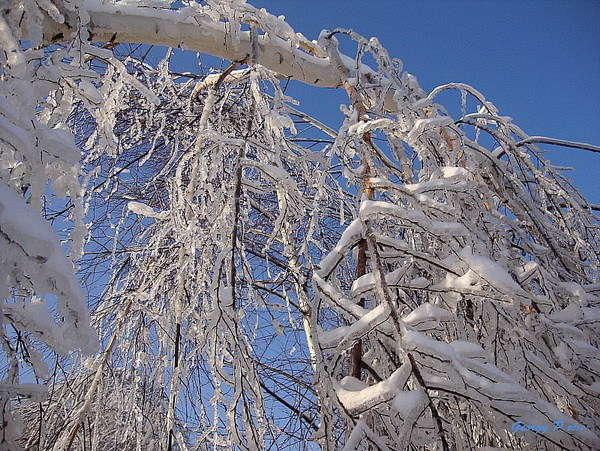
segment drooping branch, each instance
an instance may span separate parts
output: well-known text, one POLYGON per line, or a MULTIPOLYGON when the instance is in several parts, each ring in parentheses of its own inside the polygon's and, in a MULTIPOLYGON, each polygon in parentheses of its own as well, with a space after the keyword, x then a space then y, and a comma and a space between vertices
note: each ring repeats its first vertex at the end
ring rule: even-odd
MULTIPOLYGON (((333 449, 346 429, 346 450, 366 439, 383 450, 430 446, 441 439, 444 449, 509 444, 507 439, 489 437, 515 420, 570 420, 537 399, 566 410, 578 422, 595 426, 586 396, 594 392, 597 340, 580 325, 595 319, 598 287, 588 268, 597 238, 595 224, 581 200, 551 171, 542 174, 529 159, 537 150, 522 135, 477 92, 460 83, 445 86, 472 95, 488 108, 462 118, 474 123, 457 123, 393 63, 375 39, 367 40, 346 29, 323 34, 319 42, 324 49, 335 34, 347 34, 360 45, 356 60, 336 53, 328 60, 319 46, 292 32, 284 21, 241 2, 198 2, 197 7, 176 9, 89 3, 91 40, 115 43, 135 38, 180 44, 240 62, 251 53, 242 24, 263 31, 251 69, 234 70, 235 64, 219 75, 180 84, 169 77, 167 57, 159 67, 144 69, 150 92, 160 92, 159 108, 147 111, 135 91, 121 96, 128 113, 108 121, 120 141, 115 163, 142 161, 121 168, 110 162, 109 182, 97 185, 101 193, 116 180, 128 188, 117 187, 107 198, 112 206, 125 199, 146 200, 128 205, 146 231, 130 239, 141 241, 126 275, 114 278, 127 290, 122 299, 103 298, 94 318, 109 331, 126 304, 127 321, 116 329, 103 360, 119 382, 114 391, 124 400, 102 399, 111 381, 87 365, 80 376, 99 381, 88 390, 85 385, 44 413, 50 430, 61 431, 60 409, 73 400, 88 399, 84 427, 100 440, 118 433, 123 449, 128 437, 144 441, 143 429, 170 449, 178 443, 211 441, 215 446, 266 448, 282 422, 265 415, 269 400, 303 431, 298 440, 308 440, 308 433, 326 449, 333 449), (276 79, 284 77, 327 87, 344 86, 353 104, 339 133, 289 107, 276 79), (299 360, 290 357, 296 347, 273 356, 274 346, 290 339, 300 314, 309 352, 299 360), (268 365, 309 383, 311 373, 318 389, 306 395, 257 371, 268 365), (321 152, 299 139, 293 123, 303 123, 334 138, 321 152), (501 147, 494 152, 467 138, 472 127, 496 137, 501 147), (136 398, 156 381, 166 381, 150 418, 146 400, 136 398), (362 183, 363 202, 344 232, 341 225, 362 183), (337 74, 330 86, 304 77, 307 69, 337 74), (371 51, 379 68, 377 74, 360 63, 362 53, 371 51), (113 405, 116 413, 109 429, 97 417, 113 405), (182 111, 194 113, 198 103, 204 113, 191 120, 179 121, 182 111), (274 95, 262 92, 256 78, 273 83, 274 95), (557 273, 551 250, 570 265, 557 273), (337 380, 347 369, 349 351, 354 355, 352 376, 337 380), (339 244, 312 269, 320 251, 330 250, 341 233, 339 244), (282 326, 281 300, 287 304, 289 325, 282 326), (466 416, 482 411, 493 416, 473 421, 466 416), (280 66, 298 70, 297 77, 281 73, 280 66), (340 189, 337 178, 354 186, 349 190, 340 189), (217 97, 220 83, 232 83, 217 97), (132 421, 133 408, 145 414, 132 421), (395 111, 386 106, 392 92, 395 111), (102 29, 102 14, 112 15, 102 29), (312 291, 307 281, 317 272, 312 291), (260 66, 272 64, 276 73, 260 66)), ((581 438, 542 436, 551 443, 597 443, 589 433, 580 432, 581 438)), ((130 240, 118 230, 132 218, 120 217, 112 257, 118 258, 117 239, 130 240)), ((68 39, 69 25, 52 25, 66 29, 46 38, 68 39)), ((86 59, 97 54, 98 48, 84 44, 86 59)), ((83 82, 81 87, 92 100, 100 98, 83 82)), ((69 374, 66 386, 76 386, 78 375, 69 374)))

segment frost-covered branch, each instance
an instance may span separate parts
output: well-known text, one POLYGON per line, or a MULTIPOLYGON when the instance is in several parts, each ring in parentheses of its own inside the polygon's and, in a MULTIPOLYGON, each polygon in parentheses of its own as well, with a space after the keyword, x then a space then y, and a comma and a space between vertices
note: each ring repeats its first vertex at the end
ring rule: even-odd
POLYGON ((591 206, 558 169, 542 157, 541 144, 571 145, 593 151, 597 146, 528 136, 474 87, 454 82, 426 92, 378 42, 345 29, 323 32, 317 42, 307 40, 280 18, 240 1, 171 2, 47 1, 13 3, 1 13, 0 146, 0 235, 3 293, 1 344, 7 359, 0 388, 4 422, 3 445, 33 448, 150 449, 254 449, 304 446, 312 440, 326 449, 357 449, 589 448, 598 447, 599 342, 598 221, 591 206), (338 131, 299 111, 280 83, 289 78, 320 87, 344 87, 350 100, 338 131), (172 67, 172 48, 197 50, 232 60, 230 68, 218 74, 176 74, 172 67), (461 118, 452 118, 436 96, 451 89, 460 93, 461 118), (77 349, 93 352, 94 336, 90 323, 99 331, 102 354, 53 357, 77 349), (171 47, 157 65, 149 64, 154 48, 119 45, 127 42, 171 47), (353 59, 338 52, 338 39, 350 39, 358 49, 353 59), (517 433, 516 425, 555 425, 557 421, 566 427, 517 433), (51 389, 22 383, 27 368, 51 389), (17 415, 24 414, 26 434, 19 439, 17 415), (361 62, 370 53, 376 68, 361 62))

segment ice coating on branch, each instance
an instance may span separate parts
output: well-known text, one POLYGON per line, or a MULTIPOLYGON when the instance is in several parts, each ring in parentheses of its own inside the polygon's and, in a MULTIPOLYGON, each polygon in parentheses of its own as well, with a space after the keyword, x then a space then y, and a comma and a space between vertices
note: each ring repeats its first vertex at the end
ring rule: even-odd
POLYGON ((151 207, 145 204, 140 202, 132 201, 127 204, 128 209, 132 212, 138 215, 158 219, 164 219, 168 216, 168 212, 157 212, 151 207))
POLYGON ((414 125, 408 134, 407 139, 408 143, 415 143, 425 133, 434 129, 439 128, 450 125, 454 122, 451 117, 437 117, 437 118, 417 119, 414 125))
POLYGON ((65 355, 74 349, 79 346, 70 339, 66 324, 55 323, 50 309, 46 302, 39 298, 33 299, 29 302, 21 302, 4 304, 2 308, 5 316, 9 318, 16 328, 23 332, 31 333, 34 337, 48 345, 51 349, 60 354, 65 355))
MULTIPOLYGON (((169 2, 39 2, 25 4, 47 12, 50 29, 31 14, 4 14, 11 32, 0 34, 3 49, 19 49, 21 18, 33 43, 31 51, 0 54, 8 77, 0 98, 1 179, 34 212, 39 212, 51 189, 73 204, 73 222, 83 223, 83 195, 101 219, 92 227, 94 251, 86 256, 84 268, 109 264, 111 281, 99 299, 95 320, 113 349, 68 375, 44 415, 48 431, 62 431, 58 448, 68 441, 72 425, 86 424, 75 436, 74 445, 110 443, 129 449, 199 446, 261 449, 280 445, 269 431, 283 429, 287 447, 304 446, 311 436, 326 450, 345 441, 345 449, 375 446, 380 449, 435 448, 461 449, 493 447, 597 447, 597 418, 598 369, 597 223, 584 199, 539 155, 536 146, 480 93, 467 85, 449 84, 427 95, 375 39, 365 39, 348 29, 322 33, 319 46, 304 39, 283 20, 242 1, 169 2), (252 53, 250 26, 257 32, 257 59, 217 87, 218 73, 210 84, 196 74, 171 74, 167 56, 156 70, 151 63, 113 57, 110 46, 122 42, 188 47, 240 62, 252 53), (343 126, 336 132, 289 106, 278 76, 333 88, 343 83, 350 95, 343 126), (525 435, 511 434, 511 420, 557 421, 586 424, 589 429, 525 435), (89 194, 80 185, 79 151, 66 130, 70 113, 84 139, 85 164, 97 166, 89 194), (462 118, 450 118, 434 96, 446 89, 460 89, 462 118), (337 37, 357 42, 357 56, 335 55, 337 37), (35 47, 60 33, 70 42, 63 49, 35 47), (404 385, 389 384, 401 368, 407 373, 404 385), (113 42, 101 49, 86 42, 87 38, 113 42), (479 135, 490 134, 495 146, 488 150, 479 135), (365 269, 358 271, 359 249, 364 249, 365 269), (96 121, 81 124, 83 107, 96 121), (374 68, 362 63, 364 53, 373 55, 374 68), (362 344, 361 361, 353 361, 357 344, 362 344), (350 366, 357 367, 360 379, 348 377, 350 366), (284 414, 273 417, 266 408, 273 405, 284 414), (85 398, 88 408, 70 413, 85 398), (100 383, 87 397, 94 375, 100 383), (167 205, 169 215, 151 207, 167 205), (161 380, 169 387, 152 389, 161 380), (466 110, 475 101, 475 114, 466 110)), ((33 336, 58 349, 65 346, 62 329, 42 320, 49 304, 17 298, 4 317, 33 336)), ((3 399, 19 395, 15 384, 0 387, 3 399)), ((82 243, 83 227, 70 235, 82 243)), ((62 228, 65 213, 54 222, 62 228)))
POLYGON ((99 74, 89 68, 89 60, 84 53, 87 15, 79 1, 14 0, 0 13, 0 41, 3 51, 0 56, 0 203, 0 300, 3 306, 2 338, 8 365, 4 375, 10 390, 0 390, 3 404, 3 423, 7 430, 2 445, 14 449, 19 419, 10 407, 17 395, 39 402, 46 387, 20 383, 19 367, 31 368, 40 380, 47 378, 47 364, 37 347, 42 343, 63 356, 77 349, 89 355, 98 349, 97 333, 91 326, 84 292, 75 276, 73 261, 81 257, 87 232, 80 165, 81 153, 68 123, 71 109, 78 99, 91 110, 101 105, 103 96, 92 82, 100 82, 99 74), (45 52, 43 44, 44 25, 70 26, 77 42, 67 47, 45 52), (41 216, 42 206, 49 217, 48 207, 58 213, 52 217, 58 229, 63 229, 66 246, 62 246, 57 233, 46 219, 41 216))
POLYGON ((397 218, 405 223, 407 227, 417 227, 437 235, 464 235, 467 231, 463 225, 456 222, 445 222, 434 220, 430 220, 422 211, 416 210, 407 210, 401 207, 388 202, 364 200, 361 204, 360 209, 360 215, 363 220, 372 218, 379 215, 397 218))
POLYGON ((349 29, 321 33, 320 42, 338 69, 352 106, 341 110, 347 116, 335 143, 344 175, 362 195, 356 214, 358 219, 331 245, 312 278, 321 303, 349 324, 319 333, 331 383, 351 393, 336 390, 342 406, 359 406, 368 398, 350 394, 372 389, 366 381, 384 381, 394 370, 410 362, 413 369, 407 388, 396 395, 399 418, 390 412, 396 404, 388 400, 372 404, 363 414, 370 426, 351 415, 345 426, 355 424, 347 440, 351 447, 366 446, 367 440, 390 449, 422 448, 459 449, 487 445, 534 446, 589 447, 599 443, 594 431, 599 425, 588 413, 597 389, 598 343, 590 328, 597 324, 598 305, 583 282, 596 280, 598 237, 585 243, 597 220, 578 216, 579 195, 568 188, 533 146, 521 147, 527 136, 478 92, 468 85, 451 83, 426 94, 412 75, 399 72, 376 40, 367 40, 349 29), (548 422, 552 417, 574 428, 500 438, 515 420, 530 424, 548 422), (436 95, 447 89, 460 89, 464 117, 451 119, 444 107, 433 102, 436 95), (337 52, 339 34, 352 38, 360 48, 353 66, 337 52), (370 52, 379 67, 369 75, 357 70, 364 52, 370 52), (385 320, 366 324, 363 320, 386 306, 391 307, 385 320), (478 137, 486 132, 501 148, 487 150, 478 137), (383 97, 392 92, 396 115, 389 114, 383 97), (469 95, 477 101, 476 113, 467 114, 469 95), (498 440, 480 439, 482 429, 498 435, 498 440), (362 256, 355 245, 365 238, 369 247, 362 256), (464 417, 466 411, 481 419, 481 425, 464 417), (363 380, 342 378, 349 371, 363 380), (574 257, 572 245, 584 253, 574 257), (570 239, 573 228, 578 238, 570 239))

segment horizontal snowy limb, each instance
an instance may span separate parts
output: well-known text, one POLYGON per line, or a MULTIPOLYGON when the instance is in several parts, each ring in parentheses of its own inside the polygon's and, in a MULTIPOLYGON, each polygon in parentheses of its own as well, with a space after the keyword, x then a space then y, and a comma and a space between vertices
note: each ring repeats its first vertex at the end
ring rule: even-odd
POLYGON ((420 210, 407 210, 390 202, 366 200, 361 203, 360 210, 360 216, 362 220, 370 219, 374 216, 381 215, 395 218, 405 223, 407 227, 416 226, 435 235, 444 235, 461 236, 466 234, 467 230, 463 225, 456 222, 447 222, 431 220, 420 210))
MULTIPOLYGON (((252 53, 250 32, 240 32, 236 37, 237 43, 232 39, 230 23, 214 20, 205 15, 196 14, 191 16, 187 10, 162 9, 106 3, 88 0, 84 7, 90 17, 88 28, 93 42, 112 42, 156 45, 197 51, 232 61, 241 61, 252 53)), ((336 88, 342 86, 339 74, 328 58, 315 56, 297 47, 292 43, 274 35, 260 35, 256 62, 284 77, 308 84, 326 88, 336 88)), ((69 38, 74 30, 64 24, 60 24, 46 17, 44 23, 44 40, 50 42, 69 38)), ((397 109, 391 92, 386 97, 385 107, 394 113, 397 109)), ((324 54, 324 51, 314 44, 306 42, 302 47, 310 46, 313 53, 324 54)), ((342 61, 351 70, 355 63, 354 59, 342 55, 342 61)), ((373 72, 364 64, 362 71, 366 73, 373 72)))
MULTIPOLYGON (((88 25, 92 40, 96 42, 122 42, 164 46, 202 52, 233 61, 244 60, 251 52, 250 32, 240 32, 238 44, 234 45, 228 23, 214 20, 205 15, 196 15, 189 17, 186 11, 103 3, 88 0, 84 6, 90 17, 88 25)), ((328 59, 314 56, 298 49, 289 42, 277 37, 259 36, 258 61, 261 65, 286 76, 307 83, 325 87, 336 87, 340 85, 339 77, 329 63, 328 59)), ((44 36, 46 40, 69 38, 71 31, 66 26, 47 19, 44 25, 44 36)))

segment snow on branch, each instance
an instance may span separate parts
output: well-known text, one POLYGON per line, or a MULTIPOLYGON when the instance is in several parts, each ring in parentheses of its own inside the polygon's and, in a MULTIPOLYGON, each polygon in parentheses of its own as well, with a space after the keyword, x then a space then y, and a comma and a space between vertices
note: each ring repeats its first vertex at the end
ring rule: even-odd
POLYGON ((60 326, 51 322, 49 315, 49 308, 40 301, 20 304, 5 304, 4 315, 14 319, 14 324, 22 330, 36 334, 44 341, 47 334, 49 346, 55 344, 57 352, 64 353, 74 349, 81 349, 88 353, 94 352, 97 348, 96 334, 90 326, 84 293, 74 275, 72 263, 64 255, 59 242, 49 223, 40 217, 10 188, 0 182, 0 235, 2 248, 3 268, 11 268, 11 272, 3 273, 2 297, 7 297, 11 288, 20 287, 32 293, 43 294, 54 294, 57 298, 57 307, 64 320, 60 326))
POLYGON ((6 431, 3 446, 17 446, 19 413, 25 414, 28 436, 20 442, 41 449, 109 444, 115 449, 197 447, 258 449, 316 442, 324 448, 441 449, 557 447, 567 449, 598 447, 599 345, 598 222, 589 205, 557 168, 543 158, 537 144, 569 145, 595 151, 595 146, 526 135, 477 90, 460 82, 443 85, 427 93, 378 42, 346 29, 322 32, 317 42, 307 40, 284 20, 243 1, 74 1, 16 0, 0 13, 0 65, 0 246, 2 250, 2 347, 8 359, 0 389, 6 431), (296 109, 280 83, 288 78, 319 87, 344 87, 350 99, 337 132, 296 109), (120 51, 119 43, 158 45, 207 53, 233 61, 224 72, 205 76, 170 72, 171 49, 157 66, 120 51), (44 400, 44 387, 23 384, 21 370, 30 366, 38 378, 47 379, 49 358, 43 352, 93 351, 97 344, 73 264, 81 255, 79 274, 88 284, 103 352, 99 357, 81 357, 52 381, 59 396, 44 400), (453 118, 437 100, 439 92, 458 90, 463 117, 453 118), (358 47, 354 58, 340 53, 338 39, 350 39, 358 47), (39 406, 20 404, 20 397, 45 403, 39 406), (376 61, 372 68, 362 62, 367 52, 376 61), (521 435, 519 424, 540 428, 521 435), (572 427, 541 430, 558 422, 572 427))

